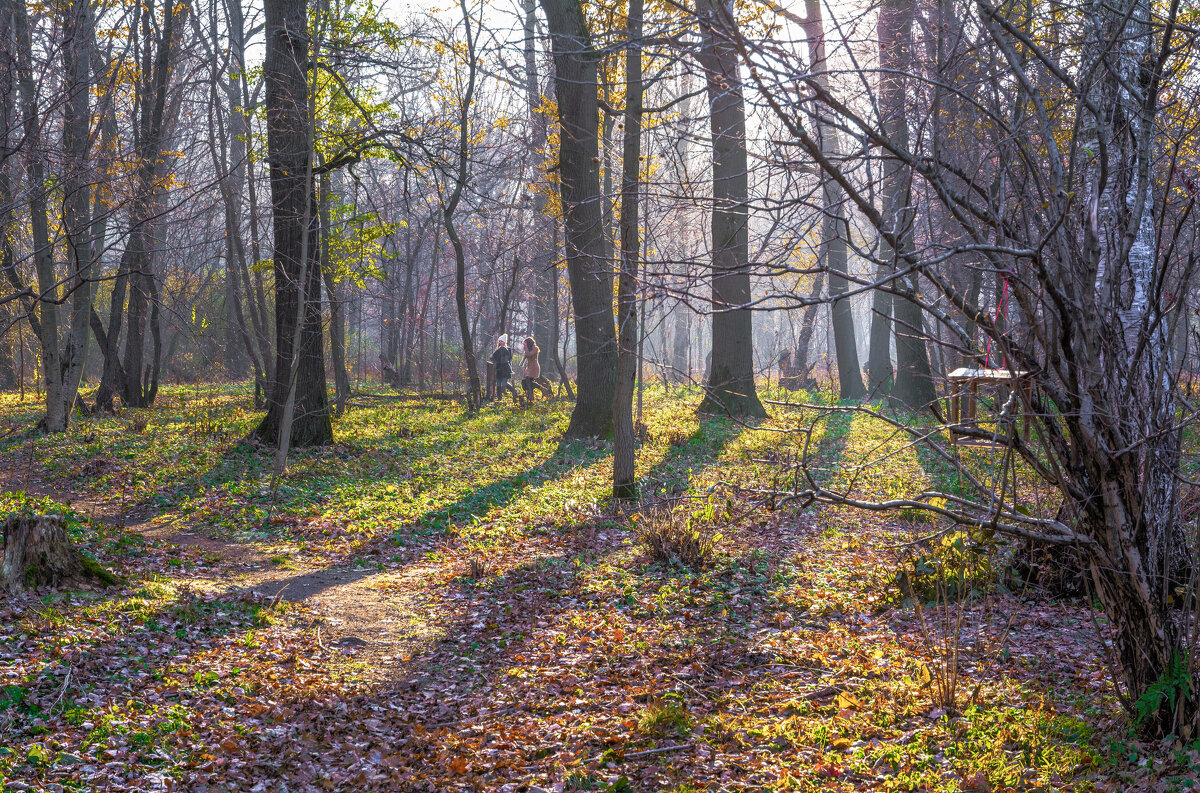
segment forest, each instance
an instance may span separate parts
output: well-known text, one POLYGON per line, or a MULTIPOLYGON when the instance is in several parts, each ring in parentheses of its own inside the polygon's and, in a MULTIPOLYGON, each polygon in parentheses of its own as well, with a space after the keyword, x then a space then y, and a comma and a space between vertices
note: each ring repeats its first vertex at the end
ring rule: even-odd
POLYGON ((0 0, 0 791, 740 792, 745 791, 1188 791, 1200 787, 1200 227, 1194 214, 1200 170, 1200 7, 1174 0, 143 0, 0 0))

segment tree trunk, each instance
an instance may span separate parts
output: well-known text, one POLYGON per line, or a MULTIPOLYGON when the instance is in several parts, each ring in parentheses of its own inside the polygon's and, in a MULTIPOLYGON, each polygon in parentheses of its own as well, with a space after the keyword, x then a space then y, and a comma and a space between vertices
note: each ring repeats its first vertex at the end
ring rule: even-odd
POLYGON ((246 191, 250 248, 249 258, 243 249, 239 262, 239 275, 246 299, 262 372, 256 373, 255 394, 255 408, 260 408, 274 376, 272 351, 266 295, 261 270, 256 267, 252 275, 247 259, 256 264, 262 259, 258 219, 257 182, 254 173, 249 120, 257 100, 251 96, 246 78, 244 18, 240 2, 226 2, 228 11, 231 66, 239 71, 231 76, 226 91, 230 109, 230 143, 234 194, 238 196, 243 185, 246 191))
POLYGON ((443 218, 448 237, 454 250, 455 262, 455 297, 458 320, 468 378, 467 406, 469 411, 479 410, 481 396, 481 390, 475 351, 468 316, 466 298, 466 264, 464 247, 454 222, 454 214, 469 178, 469 129, 471 104, 475 89, 477 68, 474 39, 472 34, 471 19, 464 0, 459 1, 464 20, 468 59, 468 83, 462 100, 459 121, 458 158, 456 179, 453 190, 443 209, 443 218))
POLYGON ((417 277, 416 269, 419 250, 410 251, 409 237, 406 236, 406 270, 403 307, 399 317, 401 328, 399 347, 400 363, 398 368, 400 385, 406 387, 412 383, 412 353, 415 319, 417 315, 416 301, 417 277))
POLYGON ((62 60, 68 95, 64 105, 63 133, 63 229, 69 255, 71 301, 70 322, 62 357, 64 413, 68 421, 75 402, 86 362, 94 280, 91 205, 91 180, 88 175, 90 144, 90 116, 92 28, 91 9, 87 0, 75 0, 66 11, 62 60))
POLYGON ((126 406, 139 407, 146 405, 142 387, 145 353, 145 333, 147 326, 147 311, 149 304, 150 280, 153 276, 148 270, 153 255, 152 250, 143 250, 137 260, 138 266, 130 272, 124 361, 123 367, 127 375, 122 400, 126 406))
MULTIPOLYGON (((24 286, 17 271, 13 240, 17 221, 13 199, 13 170, 16 163, 13 154, 13 136, 18 133, 12 123, 15 115, 13 111, 15 80, 14 69, 0 67, 0 130, 0 271, 14 290, 23 291, 24 286)), ((20 326, 15 324, 15 318, 22 309, 32 318, 32 301, 27 299, 18 304, 7 304, 0 309, 0 328, 6 329, 0 363, 0 387, 7 389, 16 387, 19 381, 23 384, 23 371, 18 374, 13 367, 12 347, 10 341, 15 337, 17 345, 23 345, 20 326)), ((8 42, 12 40, 13 13, 6 2, 0 1, 0 41, 8 42)))
POLYGON ((753 364, 753 328, 748 244, 748 168, 745 138, 745 111, 736 41, 736 22, 732 13, 732 0, 697 0, 702 42, 697 56, 706 73, 712 143, 713 206, 711 215, 712 235, 712 296, 713 318, 711 361, 701 411, 752 417, 766 416, 756 393, 753 364))
MULTIPOLYGON (((228 51, 226 62, 226 77, 222 87, 227 107, 227 133, 219 114, 214 115, 214 130, 219 138, 219 154, 214 150, 214 159, 218 161, 226 235, 225 305, 226 338, 224 354, 227 373, 234 378, 245 378, 247 357, 252 365, 256 384, 262 381, 264 351, 257 348, 247 326, 242 301, 251 297, 248 280, 243 288, 243 273, 247 271, 246 247, 242 232, 242 186, 245 182, 248 129, 246 114, 249 109, 243 107, 240 82, 244 69, 244 20, 240 2, 225 4, 228 51)), ((217 94, 220 78, 216 64, 216 53, 212 53, 214 64, 212 99, 215 109, 220 110, 217 94)), ((211 14, 211 34, 214 46, 219 37, 218 16, 214 8, 211 14)))
POLYGON ((3 561, 0 567, 0 587, 9 593, 42 587, 58 587, 77 588, 114 585, 122 581, 72 545, 63 519, 55 515, 12 515, 3 523, 4 551, 3 561))
POLYGON ((93 317, 92 326, 104 359, 101 381, 95 396, 95 407, 97 411, 111 413, 115 411, 114 396, 125 393, 127 376, 121 361, 118 343, 124 316, 123 312, 129 272, 129 261, 137 255, 135 251, 142 238, 140 231, 134 231, 119 263, 110 298, 109 319, 106 331, 98 316, 93 317))
MULTIPOLYGON (((885 0, 880 9, 878 28, 880 47, 880 102, 884 133, 898 151, 909 148, 905 74, 911 69, 912 25, 915 9, 912 0, 885 0)), ((893 296, 893 313, 896 344, 896 372, 892 396, 912 409, 924 408, 936 398, 930 367, 921 308, 913 301, 900 294, 893 296)), ((898 158, 885 157, 883 161, 882 191, 883 213, 887 225, 880 241, 880 259, 894 267, 911 256, 913 249, 913 215, 909 203, 911 178, 905 165, 898 158)), ((913 274, 894 282, 895 289, 906 294, 918 294, 917 275, 913 274)))
POLYGON ((62 376, 59 343, 59 326, 60 318, 58 281, 52 255, 46 192, 46 173, 36 89, 31 67, 32 47, 26 3, 7 0, 9 7, 4 10, 11 14, 14 24, 16 63, 24 124, 24 148, 30 193, 30 225, 38 299, 37 325, 31 322, 40 343, 46 404, 45 428, 51 432, 64 431, 69 420, 63 397, 62 376))
MULTIPOLYGON (((848 240, 850 229, 845 213, 845 195, 840 185, 831 177, 824 175, 822 179, 822 199, 823 205, 820 258, 824 269, 829 272, 829 290, 831 298, 831 317, 839 379, 839 394, 842 399, 859 399, 865 395, 857 349, 854 323, 849 300, 837 299, 848 291, 847 272, 849 253, 848 240)), ((806 0, 805 32, 807 37, 814 83, 822 90, 828 90, 828 82, 821 0, 806 0)), ((817 116, 816 131, 823 155, 835 162, 842 158, 835 128, 829 123, 827 115, 820 112, 817 116)))
MULTIPOLYGON (((154 175, 159 171, 155 163, 161 155, 162 116, 165 106, 165 78, 160 84, 159 71, 165 64, 160 60, 156 63, 153 55, 151 21, 154 9, 152 4, 140 10, 141 43, 143 47, 139 91, 144 98, 140 106, 139 133, 139 187, 143 192, 138 197, 143 209, 136 217, 140 221, 134 233, 142 241, 135 248, 138 254, 130 259, 128 304, 126 316, 126 335, 123 366, 127 375, 122 400, 127 405, 139 407, 146 404, 142 387, 145 355, 145 333, 147 326, 154 248, 149 224, 154 220, 157 189, 154 185, 154 175)), ((174 6, 167 3, 168 25, 173 17, 174 6)), ((169 47, 170 41, 164 36, 162 44, 169 47)))
POLYGON ((614 446, 613 471, 613 498, 630 499, 636 494, 635 465, 636 461, 632 401, 638 358, 637 285, 640 252, 639 203, 643 89, 642 78, 642 52, 643 0, 630 0, 628 8, 628 42, 626 50, 626 85, 620 219, 621 250, 617 313, 619 333, 619 345, 616 393, 613 410, 614 446))
POLYGON ((268 153, 274 222, 274 249, 276 356, 267 414, 252 434, 261 442, 282 448, 324 445, 334 440, 328 408, 323 348, 320 263, 314 242, 318 230, 312 179, 312 147, 307 71, 309 57, 306 0, 267 0, 266 9, 266 51, 263 70, 266 87, 268 153), (291 423, 289 437, 281 444, 281 427, 291 423), (295 419, 286 423, 284 412, 291 402, 295 419))
MULTIPOLYGON (((145 199, 150 186, 139 182, 137 195, 131 205, 130 223, 131 229, 126 245, 118 264, 111 288, 107 331, 94 306, 91 312, 90 324, 103 360, 101 380, 95 395, 94 409, 98 412, 114 413, 114 399, 117 394, 127 394, 127 376, 120 357, 119 341, 122 329, 131 262, 138 260, 145 245, 146 219, 145 199)), ((112 139, 116 137, 116 122, 110 102, 105 112, 105 138, 112 139)), ((101 195, 97 193, 97 214, 107 218, 108 210, 100 201, 101 195)), ((139 179, 146 171, 139 169, 139 179)), ((95 243, 102 244, 102 239, 96 238, 95 243)))
POLYGON ((333 194, 330 173, 322 172, 320 179, 319 213, 321 226, 320 243, 320 260, 330 312, 329 324, 331 360, 335 381, 335 398, 332 412, 334 416, 341 416, 350 397, 350 384, 346 366, 345 319, 345 309, 340 284, 335 281, 329 259, 330 205, 333 194))
MULTIPOLYGON (((386 260, 380 263, 385 272, 382 298, 380 302, 381 327, 380 334, 381 359, 391 367, 394 375, 398 363, 401 337, 401 326, 398 319, 405 311, 404 303, 405 295, 399 292, 399 267, 390 265, 386 260)), ((394 233, 386 240, 391 248, 392 263, 399 259, 394 233)))
POLYGON ((18 336, 16 321, 9 306, 2 306, 0 310, 0 389, 9 390, 17 387, 18 379, 13 360, 13 339, 18 336))
MULTIPOLYGON (((876 288, 872 293, 872 308, 869 341, 867 373, 868 379, 868 393, 872 398, 887 395, 891 391, 894 375, 891 358, 892 328, 891 316, 893 305, 892 294, 876 288)), ((881 279, 886 278, 891 272, 891 266, 881 263, 876 267, 876 278, 881 279)))
MULTIPOLYGON (((813 303, 805 307, 802 317, 800 332, 797 340, 791 373, 787 373, 787 386, 791 391, 802 388, 813 389, 818 385, 811 373, 816 362, 810 361, 811 347, 816 325, 818 304, 813 303)), ((809 297, 815 299, 820 296, 824 281, 823 273, 816 276, 809 297)))
POLYGON ((599 176, 597 77, 598 55, 593 47, 580 0, 540 0, 547 18, 555 64, 555 82, 560 126, 559 177, 565 224, 565 254, 573 301, 578 372, 578 396, 565 437, 609 436, 612 428, 612 406, 615 394, 617 346, 613 310, 613 277, 606 258, 599 176))
MULTIPOLYGON (((91 252, 90 259, 95 270, 93 277, 103 277, 102 259, 105 248, 112 206, 114 199, 114 184, 98 179, 92 196, 91 215, 91 252)), ((100 152, 105 153, 117 151, 116 143, 118 136, 114 97, 109 93, 97 102, 95 113, 99 116, 100 152)), ((93 24, 91 42, 93 79, 95 83, 102 84, 110 73, 111 64, 100 53, 93 24)), ((95 331, 99 318, 95 306, 95 294, 93 286, 92 298, 89 302, 87 323, 90 330, 95 331)), ((102 352, 105 348, 97 335, 97 348, 102 352)), ((88 346, 85 332, 84 346, 88 346)))
MULTIPOLYGON (((565 329, 558 319, 562 316, 559 295, 557 284, 557 264, 553 264, 553 268, 556 286, 551 293, 551 308, 554 321, 551 325, 551 335, 554 345, 551 351, 554 364, 559 376, 559 381, 570 399, 575 398, 570 379, 565 368, 566 350, 566 341, 569 335, 569 319, 567 319, 565 329)), ((557 262, 557 252, 558 238, 556 232, 553 236, 553 243, 551 253, 552 260, 557 262)))
POLYGON ((420 312, 415 321, 415 327, 418 332, 417 379, 419 392, 424 392, 427 383, 426 339, 428 331, 427 321, 429 314, 429 304, 434 293, 437 265, 436 245, 430 256, 430 272, 425 288, 420 312))
MULTIPOLYGON (((249 120, 254 113, 257 94, 251 94, 247 77, 244 11, 240 2, 226 0, 222 4, 225 11, 228 51, 227 78, 223 85, 228 111, 228 142, 222 147, 228 149, 228 171, 222 184, 228 187, 227 207, 231 217, 234 251, 231 262, 236 266, 233 274, 250 320, 250 327, 244 331, 243 343, 254 367, 255 387, 254 408, 261 408, 274 376, 269 316, 261 271, 256 267, 252 274, 250 266, 262 260, 258 219, 257 184, 253 164, 252 139, 249 120), (247 252, 243 221, 248 232, 250 248, 247 252)), ((245 320, 239 303, 238 314, 243 325, 245 320)))
MULTIPOLYGON (((555 257, 553 219, 547 212, 546 180, 540 162, 535 164, 537 187, 533 195, 534 223, 532 242, 535 251, 530 262, 534 280, 534 295, 533 306, 534 322, 533 335, 539 348, 554 353, 556 342, 555 327, 558 321, 555 305, 555 293, 558 287, 558 271, 555 257)), ((542 98, 536 65, 536 0, 523 0, 524 22, 524 50, 526 99, 532 136, 529 145, 535 157, 547 147, 547 120, 539 110, 542 98)))
MULTIPOLYGON (((152 405, 156 397, 159 384, 160 373, 164 360, 162 345, 161 300, 158 289, 158 279, 152 276, 149 280, 151 314, 149 321, 152 345, 151 352, 151 361, 146 367, 146 372, 143 379, 142 390, 145 405, 152 405)), ((171 347, 167 352, 167 357, 170 357, 171 347)), ((162 239, 158 247, 164 247, 162 239)))
POLYGON ((689 309, 683 301, 677 301, 674 306, 672 312, 674 318, 672 332, 673 339, 672 358, 673 379, 681 384, 690 382, 691 374, 689 364, 689 351, 691 334, 689 326, 689 309))
POLYGON ((1083 69, 1095 68, 1096 78, 1087 85, 1090 105, 1101 112, 1088 112, 1080 126, 1083 151, 1102 153, 1087 160, 1085 205, 1090 209, 1084 247, 1094 285, 1081 316, 1102 320, 1093 333, 1073 334, 1070 358, 1095 362, 1086 376, 1093 380, 1091 405, 1079 415, 1077 436, 1086 443, 1081 458, 1073 460, 1080 478, 1095 488, 1075 498, 1076 511, 1098 542, 1086 550, 1097 595, 1116 626, 1116 650, 1128 696, 1138 710, 1139 726, 1146 735, 1193 735, 1200 730, 1200 702, 1186 624, 1180 625, 1171 611, 1177 588, 1191 581, 1194 565, 1180 520, 1178 485, 1181 447, 1176 398, 1178 372, 1164 316, 1174 310, 1164 288, 1159 254, 1154 172, 1157 96, 1131 96, 1128 85, 1148 92, 1155 86, 1156 22, 1147 0, 1128 0, 1111 6, 1096 6, 1089 11, 1083 69), (1150 702, 1156 687, 1171 686, 1171 695, 1150 702))
MULTIPOLYGON (((153 264, 156 246, 157 222, 163 193, 162 178, 167 169, 168 155, 164 152, 167 130, 171 121, 166 114, 166 100, 177 36, 178 13, 186 13, 186 7, 164 0, 162 25, 157 40, 153 34, 153 4, 140 9, 142 53, 139 90, 143 99, 139 106, 137 145, 137 192, 131 207, 131 231, 124 261, 127 273, 120 290, 128 289, 128 306, 125 319, 126 335, 123 365, 125 374, 121 394, 124 403, 131 406, 147 406, 153 401, 151 384, 159 364, 156 351, 146 362, 146 332, 157 333, 155 317, 159 309, 154 302, 157 289, 153 264)), ((115 346, 121 324, 113 322, 112 310, 121 310, 115 294, 110 307, 109 342, 115 346)), ((111 375, 116 368, 106 361, 106 369, 111 375)))
POLYGON ((239 380, 245 377, 247 372, 246 359, 243 348, 246 337, 241 329, 245 322, 241 317, 238 277, 233 253, 234 243, 229 239, 226 246, 226 265, 224 275, 224 299, 223 303, 224 315, 222 350, 226 375, 232 379, 239 380))

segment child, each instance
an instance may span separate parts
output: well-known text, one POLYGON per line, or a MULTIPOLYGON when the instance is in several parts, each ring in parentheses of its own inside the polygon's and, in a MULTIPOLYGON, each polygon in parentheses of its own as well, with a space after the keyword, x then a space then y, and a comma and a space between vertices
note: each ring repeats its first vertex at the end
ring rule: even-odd
POLYGON ((533 402, 533 390, 535 386, 549 399, 553 397, 553 392, 549 380, 541 375, 539 358, 540 350, 532 337, 527 337, 524 341, 524 367, 523 388, 526 400, 531 403, 533 402))
POLYGON ((497 385, 497 400, 507 390, 512 394, 514 402, 520 403, 520 397, 515 387, 511 382, 512 376, 512 352, 507 346, 507 334, 502 334, 497 341, 496 347, 491 357, 494 366, 497 385))

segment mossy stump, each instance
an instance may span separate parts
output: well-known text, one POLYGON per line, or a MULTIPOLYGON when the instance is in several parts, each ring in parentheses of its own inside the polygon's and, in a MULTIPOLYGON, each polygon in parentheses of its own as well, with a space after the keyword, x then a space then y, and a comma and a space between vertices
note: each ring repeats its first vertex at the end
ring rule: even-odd
POLYGON ((106 587, 119 583, 120 578, 106 570, 93 559, 85 555, 72 545, 65 523, 61 517, 53 515, 12 515, 3 524, 4 553, 0 569, 0 589, 10 592, 46 586, 76 588, 106 587))

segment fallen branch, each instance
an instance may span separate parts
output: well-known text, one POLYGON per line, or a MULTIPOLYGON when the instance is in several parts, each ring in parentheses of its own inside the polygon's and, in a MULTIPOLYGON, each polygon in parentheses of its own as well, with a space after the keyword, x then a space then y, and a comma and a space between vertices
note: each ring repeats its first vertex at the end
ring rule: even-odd
POLYGON ((678 750, 690 748, 693 744, 685 743, 686 744, 673 745, 623 754, 622 759, 630 759, 670 752, 678 750))
POLYGON ((61 689, 57 698, 51 708, 51 712, 62 702, 66 692, 68 689, 73 669, 73 666, 68 666, 67 670, 61 689))
POLYGON ((430 731, 459 725, 472 720, 481 719, 491 716, 507 715, 516 711, 516 707, 508 707, 486 714, 478 714, 474 716, 461 718, 453 721, 437 723, 432 725, 427 726, 424 728, 430 731))
POLYGON ((804 695, 804 699, 809 700, 823 699, 844 692, 845 688, 841 686, 827 686, 804 695))

